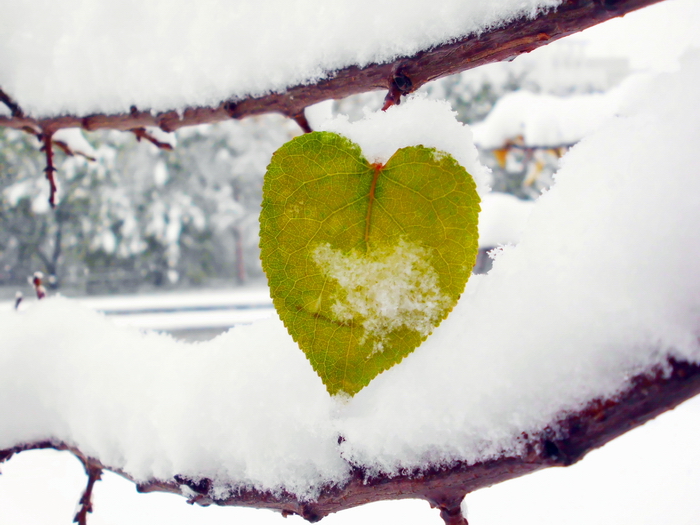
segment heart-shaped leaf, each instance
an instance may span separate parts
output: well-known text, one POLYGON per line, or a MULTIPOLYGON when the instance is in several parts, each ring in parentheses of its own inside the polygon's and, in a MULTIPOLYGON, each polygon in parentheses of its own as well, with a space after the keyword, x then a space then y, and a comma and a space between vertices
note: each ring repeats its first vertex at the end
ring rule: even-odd
POLYGON ((273 155, 263 186, 260 240, 262 263, 267 275, 275 307, 294 340, 299 344, 331 394, 355 394, 377 375, 397 363, 414 350, 451 311, 465 287, 477 255, 479 200, 472 177, 450 155, 419 145, 398 150, 385 165, 369 164, 356 144, 338 134, 315 131, 288 142, 273 155))

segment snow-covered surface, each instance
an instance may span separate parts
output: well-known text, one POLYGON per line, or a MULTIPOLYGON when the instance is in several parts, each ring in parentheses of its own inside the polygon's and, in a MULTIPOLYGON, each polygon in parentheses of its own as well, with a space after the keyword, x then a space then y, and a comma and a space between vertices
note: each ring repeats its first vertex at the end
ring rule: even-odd
POLYGON ((59 3, 52 0, 33 0, 20 2, 4 1, 0 29, 0 86, 20 104, 24 111, 38 117, 64 113, 127 112, 132 104, 144 109, 165 110, 197 105, 215 105, 229 98, 257 95, 324 78, 328 72, 347 66, 389 61, 465 35, 475 33, 518 16, 531 15, 560 4, 561 0, 444 0, 437 4, 428 0, 406 0, 399 6, 392 0, 344 0, 329 2, 322 0, 209 0, 194 2, 183 0, 67 0, 59 3))
POLYGON ((218 307, 223 308, 227 307, 234 308, 271 306, 272 302, 267 287, 240 289, 217 291, 201 291, 186 293, 158 294, 146 295, 131 295, 92 297, 80 298, 79 302, 89 308, 105 312, 112 313, 142 311, 187 309, 191 310, 218 307))
POLYGON ((487 194, 482 198, 481 207, 481 212, 479 216, 479 244, 480 248, 496 247, 500 245, 517 244, 524 230, 528 218, 534 206, 534 202, 519 199, 509 194, 495 192, 487 194))
MULTIPOLYGON (((584 461, 568 468, 546 470, 469 494, 465 502, 469 521, 483 525, 591 525, 656 525, 661 522, 679 525, 695 525, 700 507, 696 490, 700 483, 700 448, 696 445, 700 428, 700 398, 696 398, 591 453, 584 461)), ((70 454, 48 450, 21 453, 3 465, 0 480, 0 504, 3 525, 64 525, 71 522, 79 495, 86 482, 82 466, 70 454), (40 496, 42 505, 35 504, 40 496)), ((137 493, 133 484, 108 471, 95 486, 93 512, 89 518, 90 525, 149 525, 165 523, 169 525, 230 525, 235 522, 256 525, 301 525, 307 523, 295 515, 285 519, 279 513, 243 508, 189 505, 180 496, 158 493, 145 495, 137 493)), ((324 518, 323 525, 355 525, 359 523, 400 523, 404 525, 443 525, 438 511, 419 499, 380 502, 353 508, 324 518)))
MULTIPOLYGON (((325 120, 320 116, 314 115, 318 131, 331 131, 345 136, 360 146, 364 155, 370 163, 379 162, 385 164, 397 149, 418 144, 451 153, 455 158, 474 178, 478 191, 481 195, 487 191, 489 176, 488 170, 480 163, 470 128, 457 121, 449 104, 443 101, 429 100, 421 95, 412 95, 407 102, 390 108, 385 112, 366 112, 363 119, 352 122, 344 115, 339 115, 335 118, 325 120)), ((323 108, 323 103, 315 106, 323 108)))
POLYGON ((535 147, 556 147, 572 145, 601 126, 605 121, 611 119, 620 111, 620 107, 650 80, 646 75, 639 74, 629 77, 619 86, 604 93, 595 93, 566 96, 559 96, 543 93, 533 93, 525 90, 513 92, 501 97, 485 120, 473 126, 474 141, 480 148, 491 149, 504 147, 508 142, 515 142, 519 140, 521 145, 535 147))
MULTIPOLYGON (((179 331, 213 329, 223 330, 239 325, 251 323, 274 315, 274 309, 267 287, 258 288, 170 293, 84 297, 72 299, 72 301, 92 310, 106 314, 116 326, 125 326, 158 331, 179 331)), ((15 300, 0 302, 0 312, 12 312, 15 307, 15 300)), ((27 311, 36 301, 32 298, 23 301, 20 305, 20 311, 27 311)))
MULTIPOLYGON (((274 315, 274 308, 267 288, 187 293, 85 298, 76 299, 82 306, 108 314, 116 325, 160 331, 178 331, 212 329, 225 329, 244 324, 248 324, 274 315)), ((12 306, 8 304, 6 309, 12 306)))
POLYGON ((425 337, 429 335, 439 319, 451 306, 451 298, 442 292, 439 285, 439 275, 429 262, 429 254, 425 247, 402 240, 393 248, 375 250, 369 258, 366 253, 354 251, 346 254, 334 249, 327 243, 319 246, 313 253, 313 259, 324 274, 337 281, 342 293, 336 298, 331 310, 342 322, 354 322, 362 326, 364 332, 361 341, 368 337, 376 338, 375 351, 381 351, 388 334, 401 328, 415 330, 425 337))
MULTIPOLYGON (((671 355, 700 361, 697 335, 700 317, 700 282, 697 277, 700 178, 696 176, 696 154, 689 145, 700 141, 700 108, 696 87, 700 81, 700 55, 687 57, 682 72, 661 76, 621 107, 621 115, 578 143, 563 160, 554 188, 538 200, 517 246, 501 250, 489 275, 473 277, 454 312, 414 354, 380 376, 350 401, 331 398, 277 317, 234 329, 210 342, 188 345, 163 336, 115 326, 110 320, 68 299, 46 299, 25 312, 0 314, 0 421, 0 448, 51 436, 76 444, 81 450, 140 479, 188 474, 270 489, 284 489, 311 498, 322 482, 341 481, 348 475, 348 461, 386 472, 459 458, 474 461, 517 449, 520 433, 542 427, 563 410, 575 409, 592 397, 615 395, 629 376, 671 355)), ((385 114, 398 118, 423 101, 417 97, 385 114)), ((470 157, 472 145, 464 142, 454 155, 470 157)), ((426 137, 440 134, 440 126, 426 126, 426 137)))

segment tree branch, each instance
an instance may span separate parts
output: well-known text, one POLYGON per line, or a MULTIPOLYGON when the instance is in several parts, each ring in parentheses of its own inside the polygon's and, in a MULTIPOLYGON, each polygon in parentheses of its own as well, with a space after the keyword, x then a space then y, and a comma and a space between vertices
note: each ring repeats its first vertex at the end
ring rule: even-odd
POLYGON ((50 189, 49 203, 52 209, 56 209, 56 199, 57 187, 55 179, 55 173, 57 170, 54 165, 53 160, 53 131, 51 132, 45 132, 40 136, 40 140, 44 143, 41 149, 45 152, 46 160, 45 174, 49 183, 50 189))
POLYGON ((73 522, 79 525, 87 525, 87 518, 88 514, 93 512, 92 503, 92 494, 95 483, 101 479, 103 469, 100 463, 88 458, 78 456, 84 466, 87 477, 88 477, 86 487, 79 501, 78 509, 74 518, 73 522))
POLYGON ((18 104, 8 95, 0 88, 0 102, 6 105, 11 112, 12 117, 17 118, 24 118, 24 113, 18 104))
MULTIPOLYGON (((525 451, 519 455, 504 454, 498 458, 474 464, 456 462, 448 466, 434 466, 397 476, 369 476, 361 466, 352 466, 352 474, 346 485, 325 487, 315 501, 301 501, 289 493, 275 493, 243 488, 224 499, 217 499, 212 489, 214 484, 206 478, 195 480, 176 475, 173 480, 154 480, 136 486, 140 492, 167 492, 183 495, 182 485, 187 485, 189 502, 204 505, 240 506, 278 510, 284 514, 297 514, 314 523, 329 514, 371 502, 392 499, 423 499, 439 509, 446 525, 467 525, 459 505, 467 493, 549 467, 570 465, 582 459, 587 453, 700 393, 700 365, 671 359, 664 364, 630 379, 621 394, 614 398, 593 400, 581 411, 563 415, 535 434, 521 436, 525 451)), ((126 472, 103 465, 97 458, 87 458, 76 448, 63 443, 47 440, 18 446, 0 452, 0 463, 25 450, 51 448, 70 451, 96 470, 109 470, 133 480, 126 472)), ((235 487, 237 480, 230 480, 235 487)))
POLYGON ((26 127, 52 132, 62 128, 77 127, 90 131, 100 129, 130 130, 151 126, 170 132, 182 127, 275 112, 294 118, 303 114, 304 108, 327 99, 338 99, 362 92, 385 89, 389 90, 387 105, 395 104, 401 95, 414 91, 427 82, 489 63, 511 59, 558 39, 575 33, 602 22, 655 3, 662 0, 565 0, 562 5, 534 19, 522 18, 478 35, 472 35, 419 52, 412 56, 399 58, 390 63, 372 64, 362 68, 354 66, 328 73, 328 78, 314 84, 293 86, 280 93, 273 93, 260 97, 227 100, 215 107, 193 107, 180 112, 174 110, 158 113, 140 110, 133 106, 128 113, 79 116, 70 115, 41 119, 26 116, 12 99, 0 91, 0 99, 11 109, 12 117, 0 117, 0 126, 20 129, 26 127))
POLYGON ((138 142, 144 139, 154 144, 157 148, 165 150, 172 151, 173 149, 172 145, 158 140, 144 128, 140 127, 129 130, 136 136, 138 142))

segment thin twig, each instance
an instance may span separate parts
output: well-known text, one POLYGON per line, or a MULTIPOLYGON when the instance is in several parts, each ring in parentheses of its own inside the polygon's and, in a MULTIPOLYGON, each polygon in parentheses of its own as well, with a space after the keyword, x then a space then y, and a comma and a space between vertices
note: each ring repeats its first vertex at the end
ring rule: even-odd
POLYGON ((54 145, 60 149, 68 156, 74 156, 76 155, 81 156, 90 161, 96 161, 96 158, 89 155, 83 152, 74 150, 65 142, 60 140, 53 140, 54 145))
POLYGON ((0 102, 4 103, 10 110, 13 117, 18 118, 24 118, 24 113, 20 106, 8 95, 0 88, 0 102))
POLYGON ((101 464, 95 462, 88 458, 87 459, 77 456, 82 462, 88 477, 86 487, 80 499, 78 510, 74 518, 73 522, 79 525, 87 525, 87 515, 93 512, 92 501, 92 495, 94 486, 97 481, 100 480, 103 470, 101 464))
POLYGON ((53 140, 52 138, 53 132, 44 132, 40 138, 43 143, 41 150, 45 152, 46 160, 46 166, 44 170, 48 181, 49 181, 50 189, 49 203, 51 207, 55 209, 56 205, 56 198, 57 188, 55 178, 55 172, 57 171, 53 163, 53 140))
POLYGON ((143 127, 135 128, 130 130, 136 137, 139 142, 143 139, 147 140, 152 143, 157 147, 164 150, 172 151, 173 149, 172 145, 158 140, 143 127))

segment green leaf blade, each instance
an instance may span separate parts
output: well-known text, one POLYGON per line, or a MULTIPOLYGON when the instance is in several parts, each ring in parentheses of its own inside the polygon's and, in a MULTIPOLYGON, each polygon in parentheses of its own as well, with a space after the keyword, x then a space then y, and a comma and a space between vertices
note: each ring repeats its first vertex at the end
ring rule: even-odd
POLYGON ((369 165, 357 145, 334 133, 311 133, 290 141, 273 156, 263 188, 263 210, 261 214, 261 256, 275 306, 294 340, 299 344, 331 394, 355 394, 381 372, 401 361, 447 316, 462 292, 473 266, 478 245, 477 223, 480 203, 471 176, 450 156, 422 146, 402 148, 383 166, 369 165))

